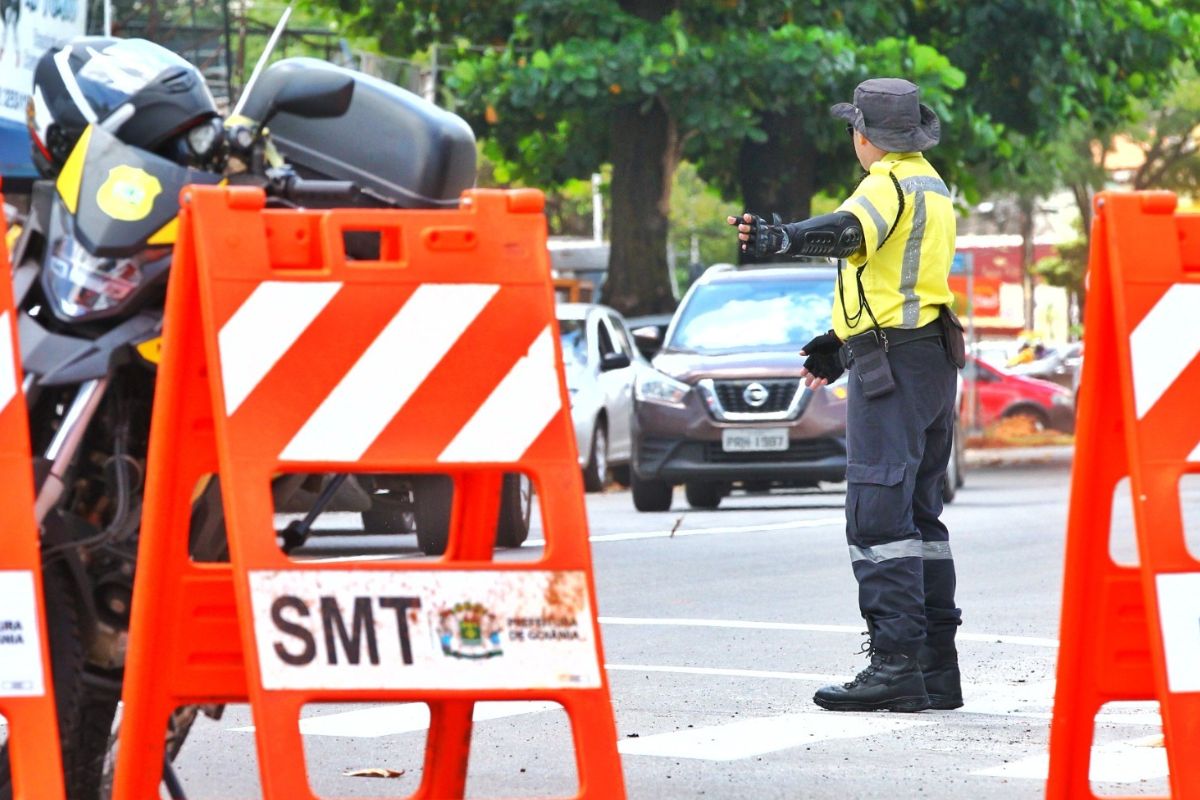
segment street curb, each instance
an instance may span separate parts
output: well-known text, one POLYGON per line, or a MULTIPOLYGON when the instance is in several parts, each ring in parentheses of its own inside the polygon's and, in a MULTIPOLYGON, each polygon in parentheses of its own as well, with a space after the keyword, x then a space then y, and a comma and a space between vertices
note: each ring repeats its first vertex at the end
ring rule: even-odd
POLYGON ((1051 445, 1053 446, 968 449, 964 450, 967 467, 1043 465, 1069 466, 1072 462, 1074 453, 1074 445, 1051 445))

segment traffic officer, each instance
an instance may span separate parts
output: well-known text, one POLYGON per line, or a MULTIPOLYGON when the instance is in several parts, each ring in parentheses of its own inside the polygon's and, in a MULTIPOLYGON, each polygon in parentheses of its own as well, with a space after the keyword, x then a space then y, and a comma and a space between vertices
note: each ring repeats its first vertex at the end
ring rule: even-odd
POLYGON ((858 159, 867 173, 853 194, 833 213, 790 224, 772 224, 749 213, 727 220, 738 227, 742 249, 755 258, 778 258, 778 254, 830 256, 841 259, 833 311, 834 328, 805 345, 804 381, 812 391, 835 379, 849 366, 847 437, 847 536, 853 572, 859 585, 859 606, 868 626, 870 663, 852 682, 820 688, 813 700, 824 709, 849 711, 951 709, 963 705, 954 638, 962 614, 955 604, 955 571, 942 512, 941 488, 951 451, 955 415, 956 367, 962 367, 963 331, 948 307, 953 298, 947 282, 955 247, 955 215, 947 186, 922 153, 939 141, 940 123, 932 109, 919 102, 918 87, 902 78, 875 78, 858 85, 852 102, 832 106, 832 115, 845 120, 858 159))

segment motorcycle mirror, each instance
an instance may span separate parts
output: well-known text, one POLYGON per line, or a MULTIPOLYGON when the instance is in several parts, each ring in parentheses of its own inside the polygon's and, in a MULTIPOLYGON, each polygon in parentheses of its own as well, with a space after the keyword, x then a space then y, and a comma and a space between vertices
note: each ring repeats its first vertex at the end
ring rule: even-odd
POLYGON ((292 80, 274 97, 262 122, 263 126, 278 112, 284 112, 311 119, 340 117, 348 110, 353 97, 355 82, 351 76, 332 73, 304 74, 303 80, 292 80))

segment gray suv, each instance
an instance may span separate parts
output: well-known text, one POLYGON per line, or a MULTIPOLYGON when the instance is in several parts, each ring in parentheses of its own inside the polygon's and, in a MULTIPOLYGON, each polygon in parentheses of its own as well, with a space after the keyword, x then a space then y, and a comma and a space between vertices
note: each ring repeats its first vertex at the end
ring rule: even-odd
MULTIPOLYGON (((845 480, 846 376, 830 386, 810 392, 801 381, 799 348, 830 327, 830 310, 835 294, 836 269, 832 265, 798 266, 790 264, 737 268, 725 264, 712 267, 690 288, 673 317, 650 369, 639 376, 634 393, 632 496, 639 511, 663 511, 670 508, 674 486, 683 482, 688 502, 694 508, 714 509, 734 487, 760 492, 779 487, 804 487, 845 480)), ((656 338, 654 327, 634 329, 640 339, 656 338)))

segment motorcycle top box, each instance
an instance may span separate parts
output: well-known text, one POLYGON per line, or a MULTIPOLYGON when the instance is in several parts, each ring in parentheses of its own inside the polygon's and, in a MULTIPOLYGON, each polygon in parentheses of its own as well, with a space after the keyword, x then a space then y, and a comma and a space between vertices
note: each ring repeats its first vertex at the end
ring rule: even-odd
POLYGON ((475 135, 464 120, 408 91, 379 79, 311 58, 291 58, 277 62, 263 72, 241 111, 256 122, 266 118, 273 144, 282 156, 304 177, 351 181, 367 192, 407 208, 455 207, 463 190, 473 187, 476 175, 475 135), (316 73, 334 73, 352 77, 355 82, 350 108, 340 117, 324 119, 306 118, 285 112, 270 114, 273 101, 292 80, 310 80, 316 73))

